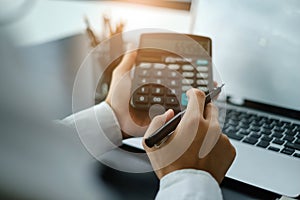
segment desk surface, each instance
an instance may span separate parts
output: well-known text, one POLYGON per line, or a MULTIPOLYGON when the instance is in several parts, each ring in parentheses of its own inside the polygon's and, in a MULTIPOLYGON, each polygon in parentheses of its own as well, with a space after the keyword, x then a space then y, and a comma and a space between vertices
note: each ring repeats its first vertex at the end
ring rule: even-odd
MULTIPOLYGON (((53 81, 58 81, 64 89, 64 95, 59 96, 53 100, 53 104, 57 105, 60 109, 53 113, 53 118, 61 118, 71 113, 71 97, 73 84, 77 69, 88 51, 86 38, 80 34, 60 40, 51 42, 41 45, 22 48, 31 59, 33 64, 42 66, 45 71, 51 68, 54 69, 55 73, 51 74, 53 81)), ((104 195, 107 199, 153 199, 158 189, 159 182, 153 172, 141 174, 134 174, 121 172, 107 167, 92 159, 90 159, 91 163, 96 166, 95 170, 91 170, 90 173, 97 178, 95 184, 104 195)), ((222 192, 225 199, 275 199, 278 195, 226 178, 221 185, 222 192)), ((118 149, 110 153, 110 158, 113 162, 114 159, 118 159, 123 156, 118 149)), ((133 157, 126 157, 126 160, 133 163, 138 162, 137 158, 133 157)), ((138 151, 127 146, 124 146, 125 149, 131 151, 138 151)), ((90 185, 90 183, 81 183, 86 185, 90 185)), ((81 172, 84 174, 87 172, 81 172)))

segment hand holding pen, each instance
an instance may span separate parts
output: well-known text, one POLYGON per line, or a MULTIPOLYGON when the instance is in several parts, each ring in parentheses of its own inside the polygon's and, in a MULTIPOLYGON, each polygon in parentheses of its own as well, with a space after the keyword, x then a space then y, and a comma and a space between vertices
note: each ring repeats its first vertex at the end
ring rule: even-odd
MULTIPOLYGON (((150 148, 163 142, 167 137, 170 134, 175 130, 181 119, 184 114, 185 114, 186 110, 183 110, 183 111, 179 113, 174 117, 170 120, 164 125, 157 130, 149 137, 145 139, 145 144, 150 148)), ((222 85, 218 87, 213 89, 210 93, 206 95, 205 101, 205 105, 208 103, 219 94, 220 94, 221 90, 224 85, 223 83, 222 85)))
MULTIPOLYGON (((183 172, 186 173, 194 173, 198 172, 190 170, 200 170, 203 172, 199 172, 204 176, 203 171, 207 172, 219 183, 222 181, 227 171, 235 157, 236 153, 227 136, 222 133, 218 120, 218 109, 213 103, 209 103, 208 96, 206 97, 204 93, 196 89, 190 89, 187 93, 188 99, 188 103, 186 111, 179 122, 174 131, 168 134, 168 139, 161 144, 160 148, 151 148, 146 145, 146 139, 152 136, 154 132, 160 129, 164 125, 166 121, 171 121, 174 117, 174 112, 170 109, 162 115, 159 115, 154 118, 144 136, 143 146, 150 160, 152 166, 159 179, 170 173, 177 171, 175 170, 189 169, 189 172, 183 172), (211 135, 218 135, 216 143, 203 146, 206 137, 211 135), (207 154, 204 156, 200 156, 202 149, 207 150, 207 154)), ((211 98, 220 92, 217 87, 213 96, 211 92, 211 98)))

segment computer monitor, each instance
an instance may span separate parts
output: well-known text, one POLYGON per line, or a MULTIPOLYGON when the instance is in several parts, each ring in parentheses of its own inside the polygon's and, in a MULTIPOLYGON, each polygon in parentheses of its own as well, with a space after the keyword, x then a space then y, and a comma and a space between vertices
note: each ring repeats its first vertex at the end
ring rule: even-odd
POLYGON ((296 0, 243 0, 245 1, 235 0, 222 1, 216 0, 200 0, 197 4, 194 13, 193 33, 208 36, 212 38, 213 45, 213 61, 221 76, 226 85, 228 95, 253 101, 285 108, 300 111, 300 36, 300 1, 296 0))

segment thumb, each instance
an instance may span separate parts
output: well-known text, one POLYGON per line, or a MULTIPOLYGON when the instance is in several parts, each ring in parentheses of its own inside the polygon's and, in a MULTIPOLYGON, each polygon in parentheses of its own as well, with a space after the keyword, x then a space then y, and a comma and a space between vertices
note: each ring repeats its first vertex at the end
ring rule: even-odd
POLYGON ((134 65, 136 59, 137 53, 137 51, 127 51, 125 55, 123 56, 122 60, 119 65, 118 65, 116 69, 119 73, 123 74, 131 70, 131 69, 134 65))
POLYGON ((171 109, 170 109, 165 112, 165 113, 161 115, 156 115, 158 116, 154 117, 149 126, 144 136, 144 138, 146 138, 150 136, 158 129, 162 126, 168 121, 172 118, 174 117, 174 111, 171 109))

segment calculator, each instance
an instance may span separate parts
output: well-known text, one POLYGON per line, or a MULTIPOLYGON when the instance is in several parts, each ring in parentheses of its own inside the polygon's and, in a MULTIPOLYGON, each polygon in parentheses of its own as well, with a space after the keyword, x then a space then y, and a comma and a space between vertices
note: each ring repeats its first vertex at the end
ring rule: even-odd
POLYGON ((145 34, 142 34, 140 38, 139 48, 133 72, 131 94, 132 92, 130 103, 133 108, 140 110, 148 110, 153 105, 157 104, 162 106, 166 109, 173 109, 176 113, 186 108, 188 102, 187 100, 186 91, 191 88, 197 88, 208 94, 212 88, 213 90, 211 52, 212 52, 211 47, 212 43, 210 38, 201 36, 172 33, 149 33, 145 34))

